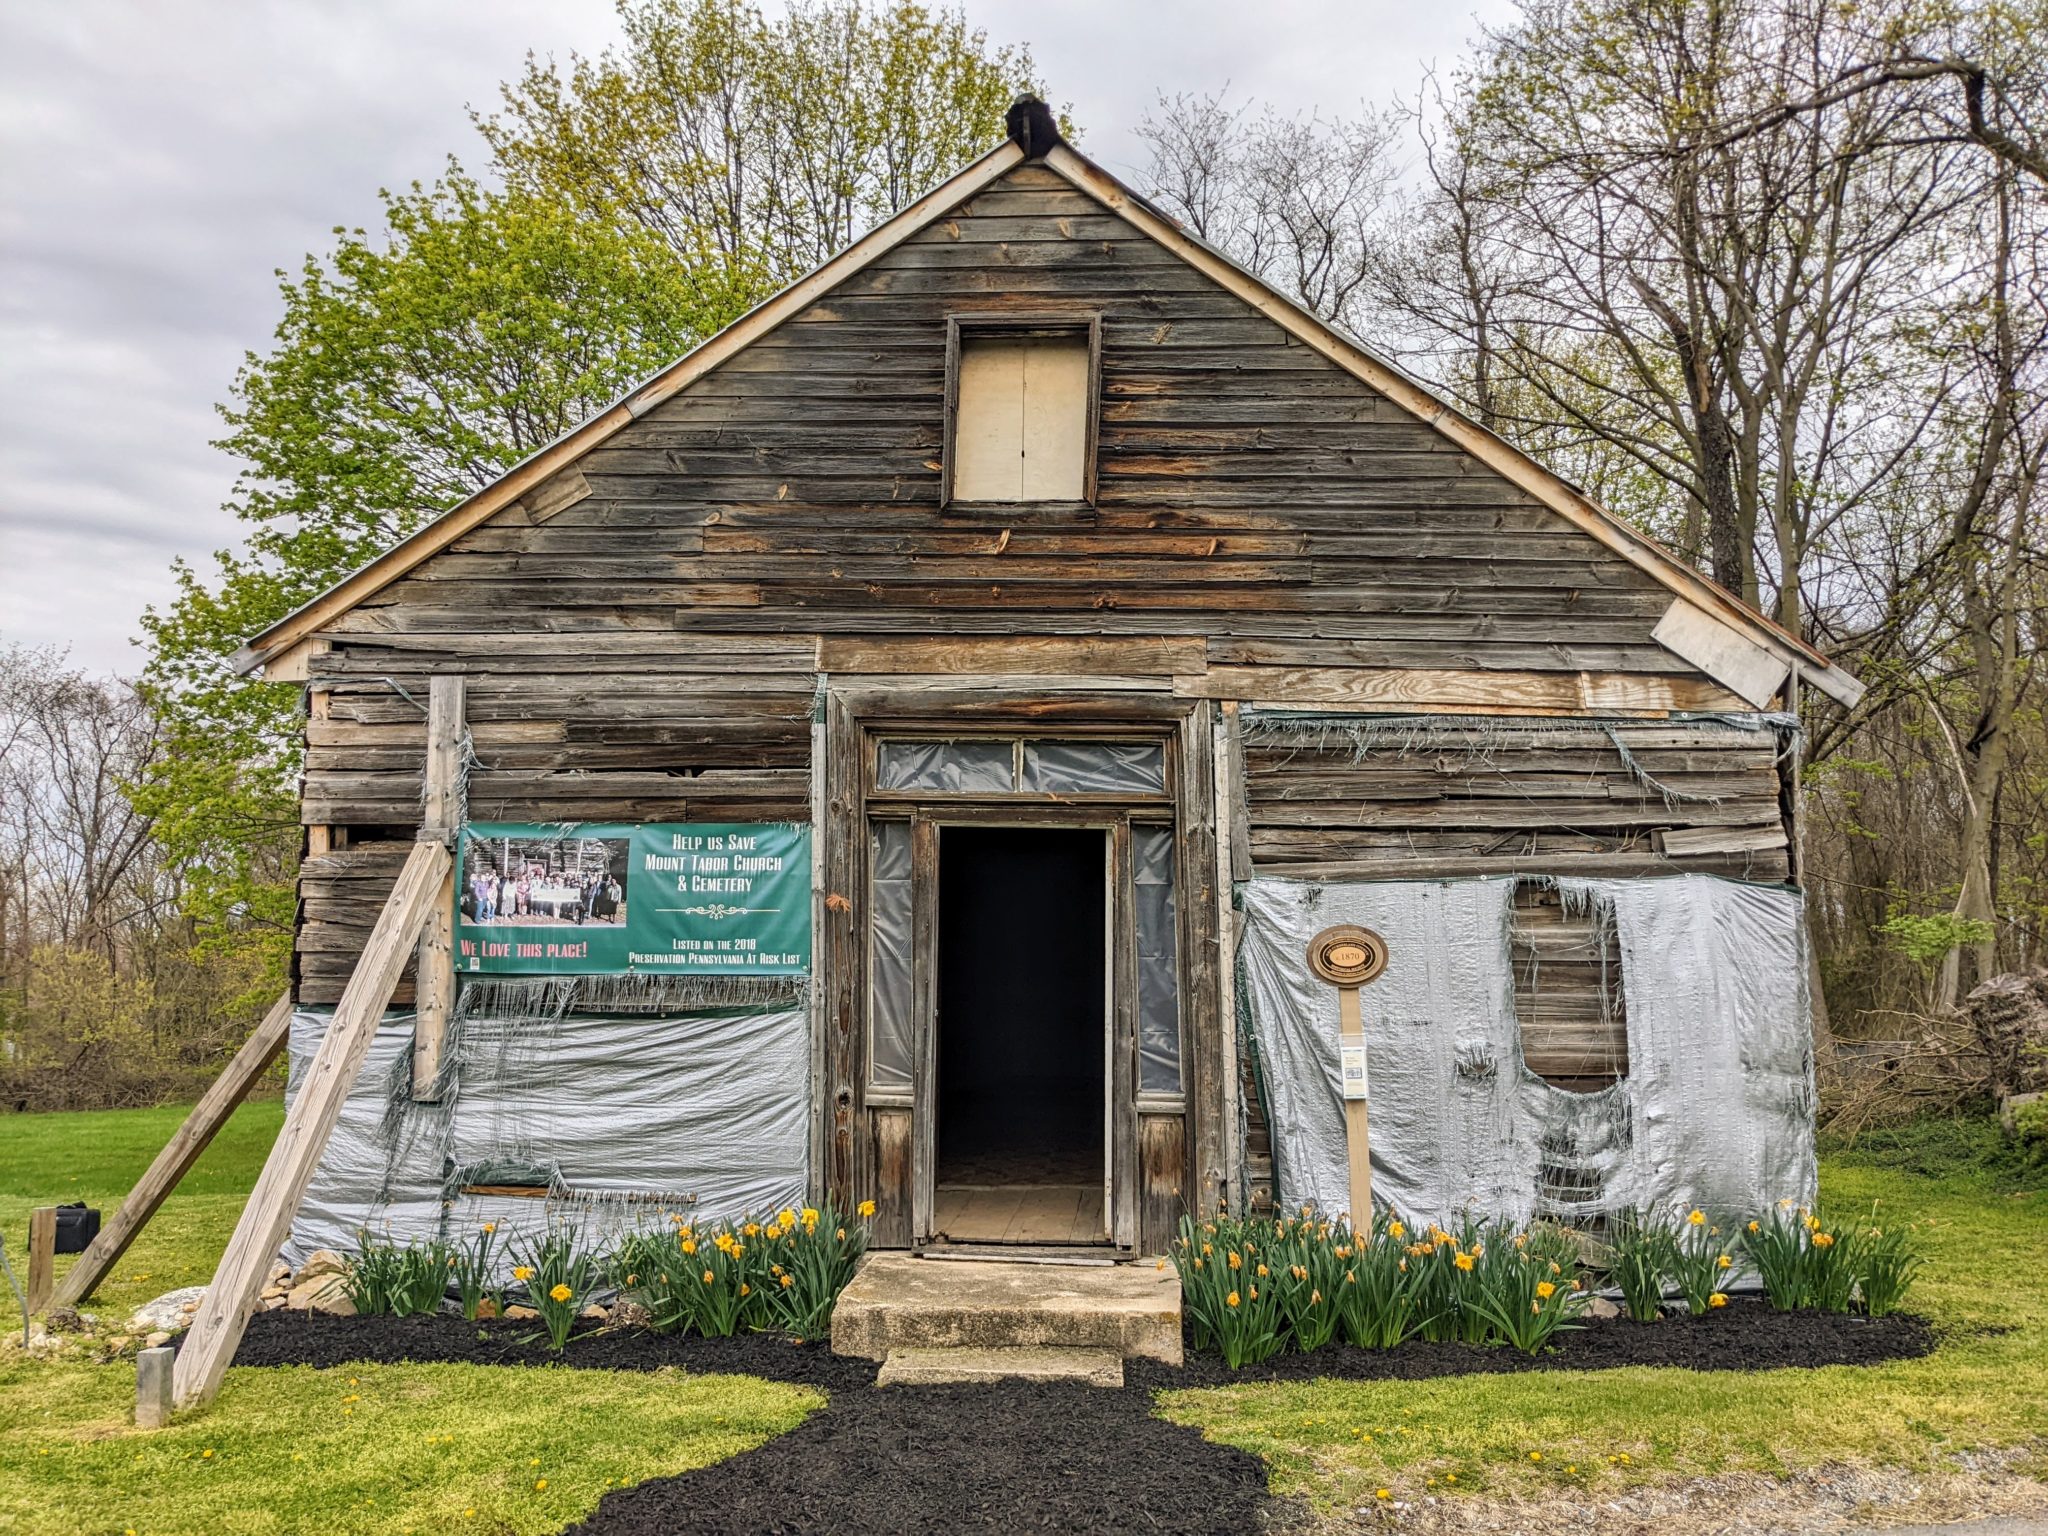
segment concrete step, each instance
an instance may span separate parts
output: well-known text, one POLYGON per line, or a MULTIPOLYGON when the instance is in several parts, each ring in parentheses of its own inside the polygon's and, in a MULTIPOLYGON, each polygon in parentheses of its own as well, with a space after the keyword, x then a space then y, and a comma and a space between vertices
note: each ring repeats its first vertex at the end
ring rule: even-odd
POLYGON ((838 1300, 830 1326, 834 1352, 879 1361, 902 1349, 1004 1349, 1049 1348, 1111 1351, 1119 1358, 1146 1357, 1178 1365, 1182 1360, 1181 1296, 1176 1272, 1146 1264, 1093 1267, 962 1261, 932 1262, 896 1252, 871 1255, 838 1300))
POLYGON ((987 1349, 957 1348, 898 1348, 890 1351, 878 1373, 876 1386, 981 1383, 1007 1379, 1038 1381, 1076 1381, 1100 1387, 1119 1388, 1124 1384, 1123 1357, 1111 1350, 1022 1347, 987 1349))

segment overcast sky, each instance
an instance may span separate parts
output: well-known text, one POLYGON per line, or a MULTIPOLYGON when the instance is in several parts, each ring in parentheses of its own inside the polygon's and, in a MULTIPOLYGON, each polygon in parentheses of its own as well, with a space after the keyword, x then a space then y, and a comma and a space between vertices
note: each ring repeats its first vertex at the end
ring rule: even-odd
MULTIPOLYGON (((434 177, 449 153, 484 164, 465 108, 489 105, 526 53, 598 52, 617 35, 608 0, 0 0, 0 525, 0 639, 67 645, 80 665, 134 671, 138 614, 171 595, 170 562, 179 555, 202 565, 239 532, 223 508, 235 465, 208 445, 242 353, 265 348, 280 313, 273 271, 328 247, 332 227, 374 222, 378 188, 434 177)), ((1453 63, 1481 20, 1502 19, 1508 0, 1264 0, 1181 0, 1170 5, 1111 0, 969 0, 968 16, 996 42, 1028 42, 1053 100, 1071 105, 1089 153, 1121 175, 1136 170, 1130 129, 1158 93, 1230 91, 1292 109, 1342 111, 1412 93, 1424 66, 1453 63)))

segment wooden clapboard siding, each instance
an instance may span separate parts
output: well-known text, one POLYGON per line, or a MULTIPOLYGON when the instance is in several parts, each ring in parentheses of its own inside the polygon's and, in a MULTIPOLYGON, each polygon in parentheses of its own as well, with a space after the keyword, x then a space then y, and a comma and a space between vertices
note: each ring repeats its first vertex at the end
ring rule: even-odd
POLYGON ((1695 871, 1764 880, 1789 878, 1775 732, 1727 725, 1627 722, 1605 729, 1559 722, 1555 728, 1498 734, 1484 727, 1438 733, 1410 747, 1391 737, 1361 751, 1341 731, 1313 737, 1248 727, 1244 767, 1250 856, 1256 874, 1315 879, 1389 879, 1528 873, 1635 875, 1695 871), (1660 852, 1660 835, 1709 827, 1748 835, 1711 842, 1752 842, 1760 846, 1692 854, 1660 852), (1624 763, 1615 739, 1626 745, 1638 768, 1674 797, 1649 786, 1624 763))
POLYGON ((1514 998, 1523 1061, 1529 1070, 1570 1091, 1587 1092, 1607 1087, 1628 1073, 1627 1017, 1618 938, 1613 924, 1599 924, 1591 913, 1566 913, 1556 890, 1534 882, 1518 886, 1514 894, 1510 954, 1514 972, 1514 998))
MULTIPOLYGON (((1543 709, 1642 679, 1645 708, 1719 708, 1720 692, 1651 638, 1671 590, 1040 164, 1022 164, 617 430, 572 465, 536 473, 517 501, 325 622, 305 663, 323 709, 308 725, 303 819, 352 843, 306 863, 297 967, 302 1001, 333 1001, 420 814, 425 701, 433 673, 462 672, 476 762, 466 787, 471 818, 512 820, 770 820, 809 817, 816 676, 823 669, 914 675, 926 655, 973 693, 983 672, 1042 676, 1045 688, 1168 686, 1199 699, 1330 675, 1311 693, 1335 701, 1400 697, 1385 675, 1407 669, 1457 679, 1462 708, 1490 674, 1543 709), (940 506, 949 315, 1099 315, 1102 346, 1095 505, 940 506)), ((1740 792, 1711 809, 1669 812, 1619 770, 1603 738, 1561 747, 1502 774, 1331 764, 1324 775, 1263 766, 1240 837, 1260 870, 1287 871, 1700 868, 1782 875, 1783 849, 1753 846, 1778 822, 1761 813, 1769 752, 1722 737, 1643 760, 1681 785, 1732 783, 1740 792)))

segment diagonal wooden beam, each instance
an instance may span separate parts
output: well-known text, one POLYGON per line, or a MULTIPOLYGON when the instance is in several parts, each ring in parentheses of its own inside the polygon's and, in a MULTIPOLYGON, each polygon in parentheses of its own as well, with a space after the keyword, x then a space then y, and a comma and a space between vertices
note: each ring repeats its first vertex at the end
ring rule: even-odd
POLYGON ((361 1067, 413 946, 439 898, 451 864, 450 850, 437 841, 416 842, 380 915, 217 1268, 173 1369, 173 1403, 181 1409, 212 1400, 238 1344, 250 1313, 361 1067))
POLYGON ((288 989, 203 1095, 87 1249, 59 1281, 51 1297, 51 1307, 75 1306, 92 1294, 215 1137, 217 1132, 285 1047, 293 1011, 288 989))

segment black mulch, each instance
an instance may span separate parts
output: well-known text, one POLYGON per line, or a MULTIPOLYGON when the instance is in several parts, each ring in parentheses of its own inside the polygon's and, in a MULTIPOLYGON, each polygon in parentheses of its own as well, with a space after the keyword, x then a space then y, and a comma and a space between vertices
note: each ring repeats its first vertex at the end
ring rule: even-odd
POLYGON ((878 1362, 834 1355, 822 1341, 799 1344, 767 1334, 740 1335, 727 1339, 668 1335, 637 1328, 606 1332, 591 1328, 573 1337, 560 1357, 551 1352, 545 1334, 530 1320, 470 1322, 448 1315, 347 1317, 279 1310, 252 1315, 233 1363, 239 1366, 308 1365, 327 1367, 359 1361, 547 1366, 647 1371, 674 1365, 699 1374, 733 1373, 836 1390, 872 1387, 878 1362))
POLYGON ((1291 1353, 1233 1372, 1217 1356, 1188 1353, 1186 1367, 1172 1368, 1139 1361, 1127 1365, 1127 1384, 1151 1388, 1214 1386, 1246 1381, 1315 1379, 1416 1380, 1447 1375, 1545 1370, 1590 1370, 1643 1366, 1719 1371, 1872 1364, 1930 1354, 1938 1341, 1926 1320, 1905 1314, 1872 1319, 1856 1315, 1776 1311, 1760 1300, 1737 1300, 1705 1316, 1669 1315, 1651 1325, 1620 1319, 1595 1321, 1559 1336, 1556 1350, 1534 1357, 1506 1349, 1413 1340, 1392 1351, 1368 1351, 1335 1344, 1309 1354, 1291 1353))
POLYGON ((1195 1536, 1242 1536, 1259 1530, 1284 1506, 1267 1493, 1265 1465, 1252 1454, 1204 1440, 1198 1431, 1153 1417, 1146 1397, 1070 1384, 933 1386, 836 1395, 829 1407, 794 1430, 748 1453, 693 1473, 648 1482, 604 1497, 590 1519, 569 1529, 587 1536, 652 1536, 656 1533, 935 1533, 1015 1531, 1120 1532, 1170 1531, 1195 1536))
POLYGON ((757 1335, 724 1340, 672 1337, 635 1329, 580 1334, 556 1357, 531 1322, 468 1323, 454 1317, 346 1318, 278 1311, 253 1316, 234 1363, 246 1366, 400 1360, 643 1370, 675 1365, 697 1373, 729 1372, 827 1388, 831 1405, 786 1435, 716 1466, 609 1494, 576 1532, 639 1536, 670 1532, 901 1533, 1027 1530, 1251 1532, 1280 1522, 1286 1507, 1268 1495, 1262 1461, 1152 1415, 1154 1389, 1316 1378, 1411 1380, 1456 1374, 1643 1366, 1736 1370, 1866 1364, 1927 1354, 1937 1341, 1925 1320, 1775 1312, 1757 1301, 1738 1301, 1703 1318, 1669 1317, 1653 1325, 1601 1320, 1563 1336, 1557 1351, 1533 1358, 1502 1349, 1416 1342, 1382 1353, 1335 1346, 1231 1372, 1216 1357, 1190 1353, 1183 1368, 1127 1361, 1125 1391, 1026 1383, 872 1390, 876 1364, 834 1356, 826 1346, 757 1335))

